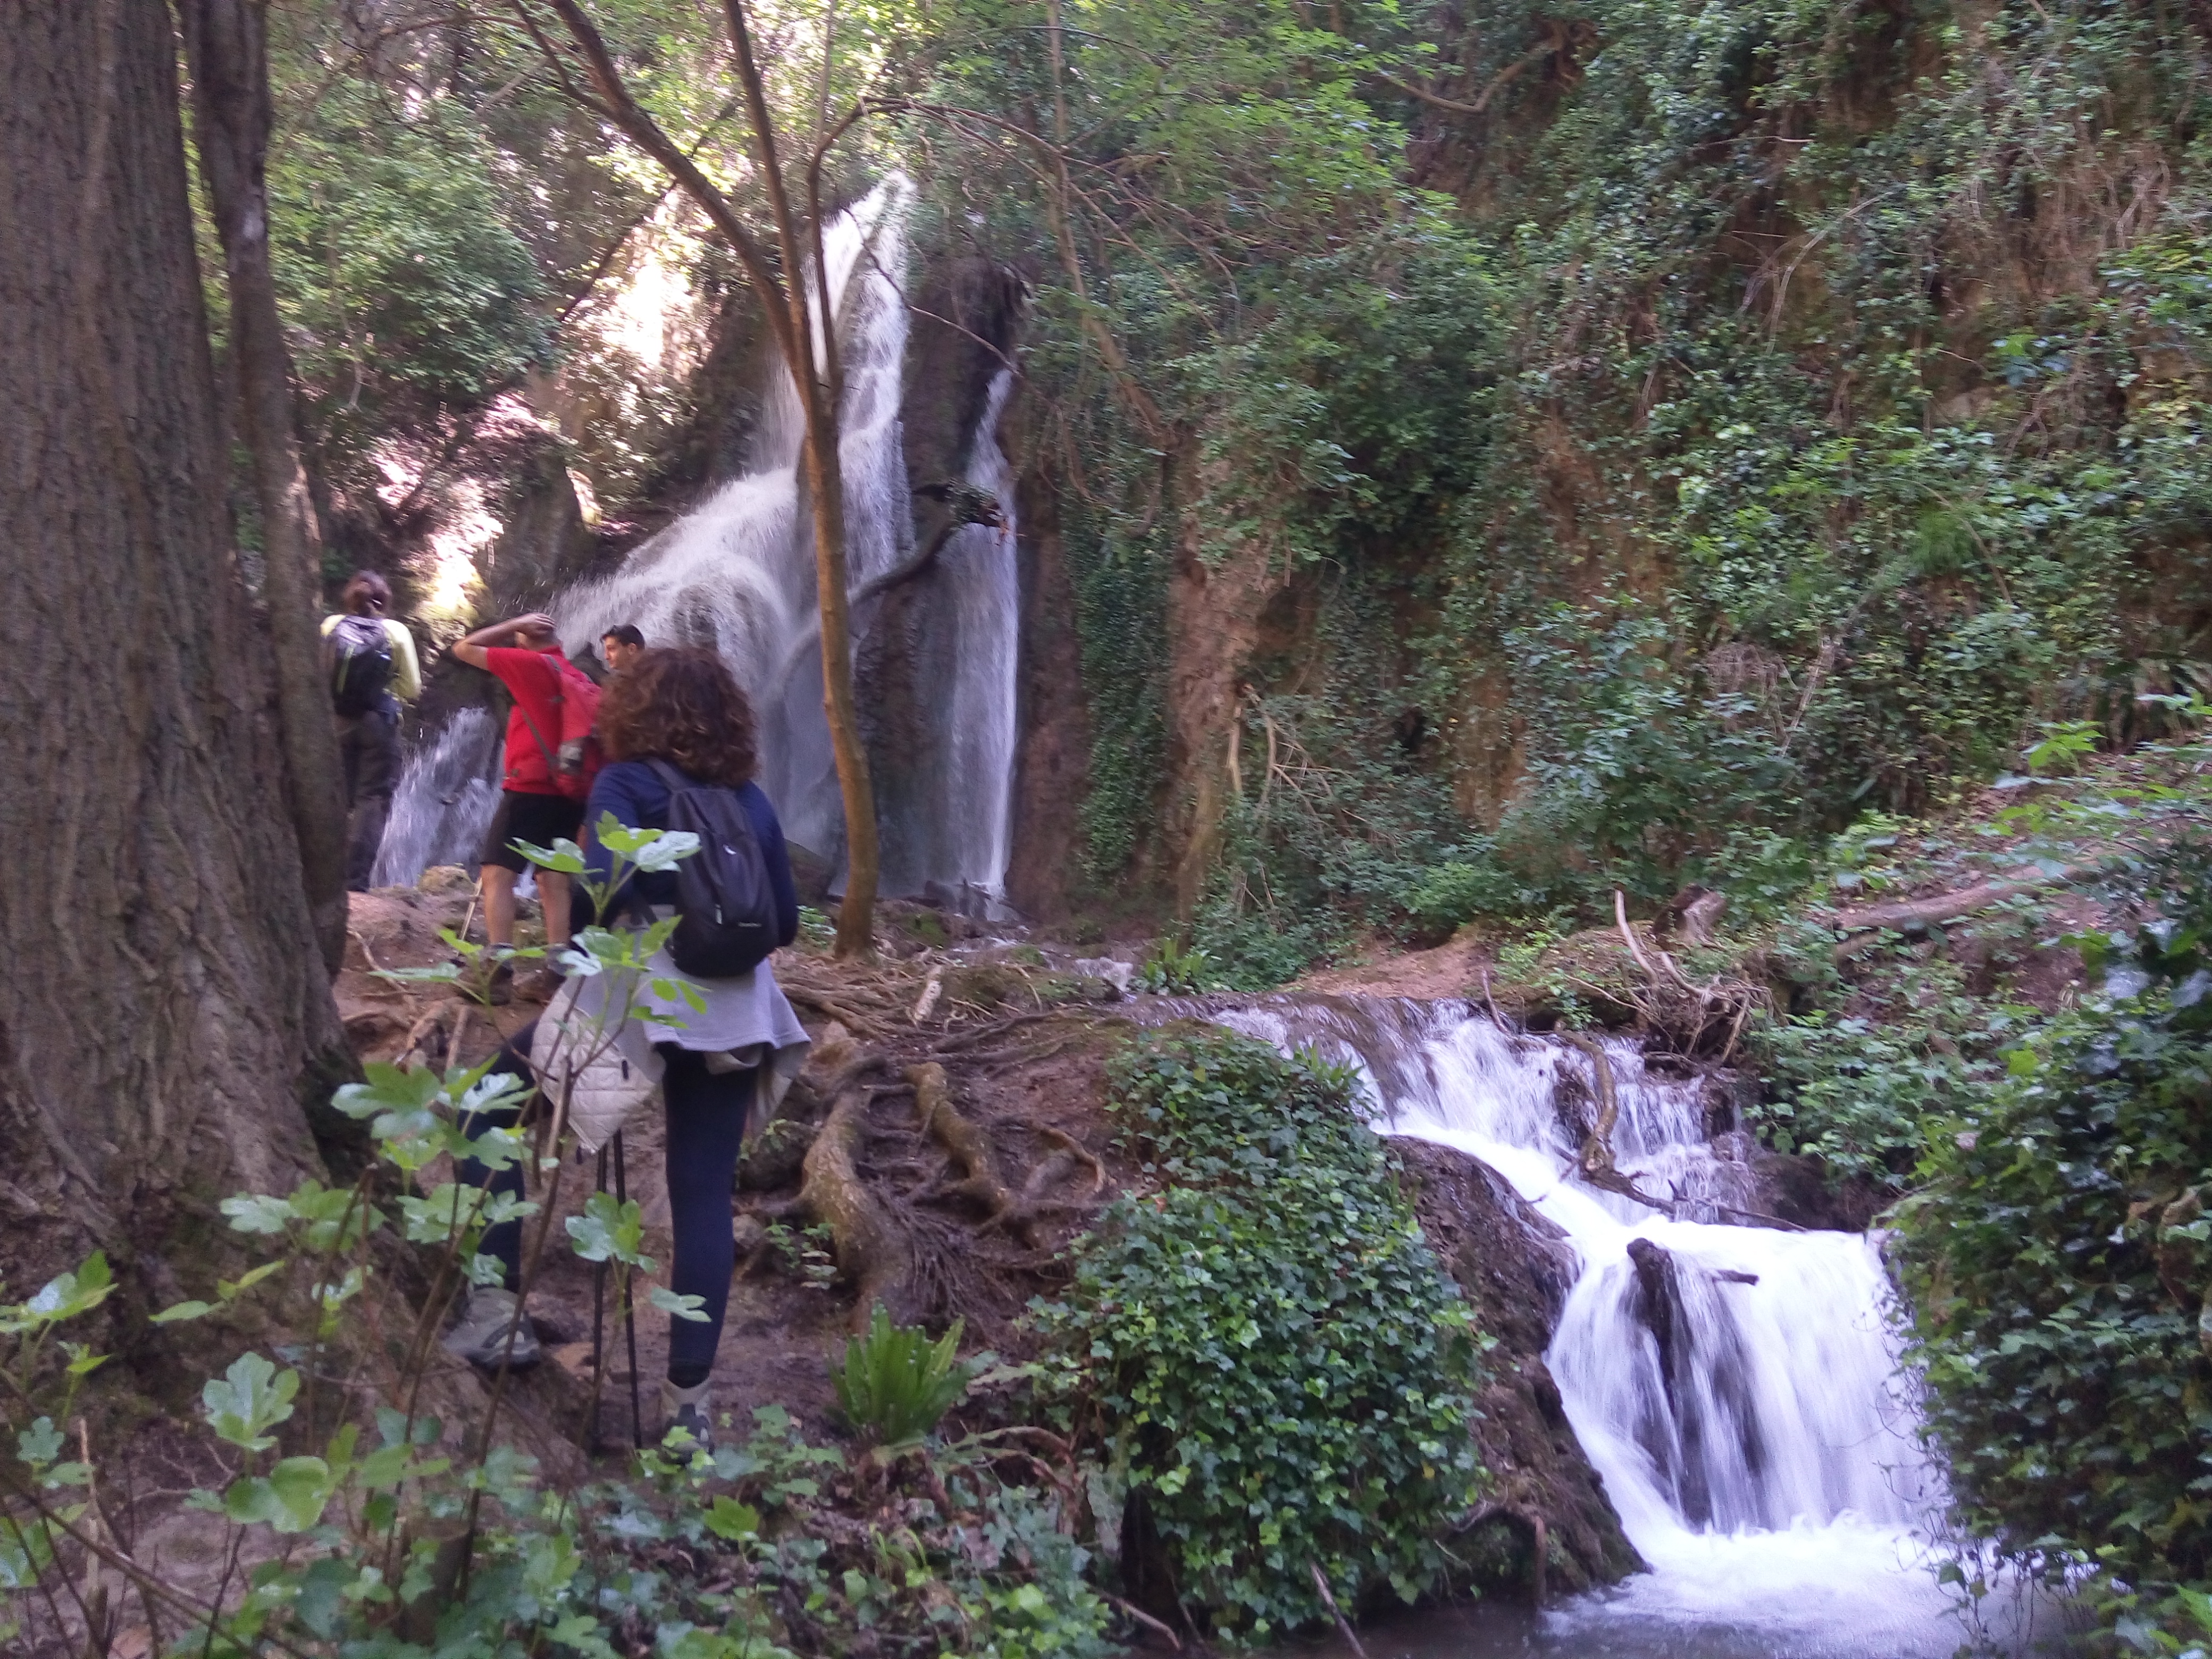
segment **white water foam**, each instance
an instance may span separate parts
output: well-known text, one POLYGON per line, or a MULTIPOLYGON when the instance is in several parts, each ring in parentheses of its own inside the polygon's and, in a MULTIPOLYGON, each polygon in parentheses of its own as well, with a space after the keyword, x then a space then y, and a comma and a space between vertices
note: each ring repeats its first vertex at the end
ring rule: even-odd
MULTIPOLYGON (((1894 1304, 1872 1239, 1675 1218, 1581 1182, 1576 1157, 1591 1080, 1588 1060, 1557 1040, 1510 1033, 1467 1005, 1343 998, 1277 1000, 1213 1018, 1285 1049, 1309 1045, 1360 1066, 1381 1129, 1460 1149, 1486 1161, 1571 1238, 1582 1265, 1547 1355, 1575 1431, 1651 1572, 1554 1611, 1543 1622, 1542 1652, 1720 1651, 1935 1659, 1952 1653, 1966 1633, 1916 1534, 1942 1495, 1914 1438, 1915 1415, 1898 1376, 1894 1304), (1651 1273, 1673 1290, 1655 1311, 1651 1273)), ((1716 1145, 1698 1085, 1648 1074, 1633 1043, 1604 1040, 1620 1104, 1613 1141, 1620 1169, 1687 1216, 1751 1206, 1753 1188, 1725 1132, 1716 1145)))
MULTIPOLYGON (((564 593, 553 606, 564 645, 574 653, 594 646, 602 631, 626 622, 640 627, 649 644, 699 644, 716 648, 745 685, 759 718, 763 788, 776 804, 788 836, 834 860, 842 856, 842 811, 823 707, 812 522, 798 474, 805 427, 795 383, 781 362, 772 366, 747 474, 721 487, 697 508, 636 549, 614 574, 564 593)), ((898 413, 908 314, 894 284, 902 267, 911 186, 895 177, 829 224, 823 239, 847 387, 839 453, 846 482, 847 581, 854 586, 895 567, 911 538, 898 413)))
POLYGON ((458 711, 408 759, 395 792, 373 878, 374 885, 412 884, 428 869, 440 865, 466 865, 476 861, 498 805, 501 735, 489 709, 467 708, 458 711))

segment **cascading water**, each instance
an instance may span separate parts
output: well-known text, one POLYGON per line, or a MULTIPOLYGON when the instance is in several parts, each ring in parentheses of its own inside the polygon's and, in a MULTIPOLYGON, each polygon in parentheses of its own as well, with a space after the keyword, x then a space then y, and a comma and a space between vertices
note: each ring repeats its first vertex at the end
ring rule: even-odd
MULTIPOLYGON (((1914 1415, 1898 1378, 1891 1297, 1872 1241, 1862 1235, 1716 1224, 1758 1203, 1739 1135, 1712 1137, 1698 1085, 1648 1074, 1632 1042, 1606 1041, 1620 1105, 1613 1140, 1620 1169, 1676 1210, 1676 1219, 1580 1181, 1577 1158, 1592 1085, 1589 1060, 1559 1041, 1509 1032, 1468 1005, 1334 997, 1276 1000, 1211 1017, 1286 1049, 1310 1045, 1359 1066, 1372 1092, 1379 1128, 1460 1149, 1486 1162, 1571 1237, 1582 1264, 1547 1355, 1577 1435, 1652 1572, 1551 1615, 1536 1653, 1820 1656, 1892 1659, 1950 1654, 1961 1632, 1911 1535, 1941 1496, 1913 1439, 1914 1415)), ((1423 1650, 1469 1652, 1460 1642, 1423 1650)))
MULTIPOLYGON (((843 851, 843 814, 824 712, 812 520, 798 471, 805 433, 796 386, 780 362, 771 366, 746 471, 631 553, 617 571, 559 595, 551 609, 572 655, 592 647, 607 628, 633 623, 652 644, 704 644, 718 650, 746 686, 759 719, 763 787, 775 802, 788 836, 836 862, 843 851)), ((914 714, 931 750, 928 787, 915 810, 925 823, 887 826, 884 890, 896 893, 941 886, 995 901, 1007 866, 1018 601, 1008 472, 995 433, 1012 377, 1000 376, 970 444, 967 481, 998 497, 1007 522, 1000 529, 972 526, 956 533, 924 580, 939 590, 932 634, 919 642, 914 714)), ((848 591, 860 593, 913 555, 913 530, 900 419, 908 317, 899 288, 912 186, 896 175, 826 226, 823 240, 845 385, 840 454, 844 476, 848 591)), ((426 741, 403 775, 379 868, 379 882, 413 881, 429 854, 466 861, 477 850, 453 836, 399 831, 399 825, 447 822, 453 783, 442 778, 464 745, 457 720, 426 741)), ((865 602, 852 618, 857 642, 866 642, 872 614, 865 602)))
POLYGON ((468 708, 456 712, 409 762, 395 794, 373 878, 376 885, 412 884, 428 867, 471 863, 477 856, 497 805, 500 732, 489 709, 468 708))
POLYGON ((895 888, 928 893, 983 916, 994 916, 1010 853, 1012 763, 1016 741, 1016 679, 1019 598, 1011 472, 994 434, 1015 377, 1002 368, 991 383, 965 474, 966 482, 1000 503, 1001 526, 969 525, 957 531, 939 556, 934 592, 926 595, 911 652, 917 681, 939 690, 918 734, 922 750, 913 769, 919 787, 906 823, 886 840, 884 875, 895 888))
MULTIPOLYGON (((592 646, 603 630, 624 623, 637 624, 650 644, 703 644, 717 648, 746 686, 761 723, 762 781, 792 838, 833 859, 842 851, 842 813, 824 712, 811 520, 798 471, 805 432, 796 384, 780 362, 771 370, 747 473, 720 488, 700 507, 636 549, 613 574, 561 596, 553 611, 571 653, 592 646)), ((898 416, 908 315, 895 287, 911 191, 902 179, 890 179, 828 226, 823 240, 846 387, 840 455, 845 479, 848 582, 854 587, 892 568, 911 539, 898 416)))

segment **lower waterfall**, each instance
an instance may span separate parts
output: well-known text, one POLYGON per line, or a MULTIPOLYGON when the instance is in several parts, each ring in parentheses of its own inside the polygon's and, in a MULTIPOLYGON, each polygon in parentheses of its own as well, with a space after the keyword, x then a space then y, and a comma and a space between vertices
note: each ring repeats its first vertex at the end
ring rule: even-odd
POLYGON ((1482 1159, 1571 1237, 1581 1267, 1546 1356, 1577 1435, 1650 1572, 1553 1612, 1537 1647, 1471 1647, 1463 1635, 1419 1647, 1420 1653, 1528 1652, 1720 1659, 1820 1655, 1848 1659, 1937 1659, 1955 1650, 1966 1632, 1914 1534, 1934 1517, 1943 1492, 1916 1443, 1916 1412, 1897 1370, 1896 1311, 1874 1240, 1864 1235, 1725 1224, 1723 1217, 1758 1207, 1745 1137, 1712 1121, 1700 1084, 1650 1074, 1633 1042, 1603 1038, 1620 1103, 1613 1141, 1620 1170, 1674 1206, 1672 1217, 1581 1182, 1577 1157, 1591 1097, 1590 1061, 1557 1038, 1512 1033, 1468 1004, 1350 997, 1276 998, 1207 1017, 1286 1050, 1308 1047, 1361 1069, 1380 1131, 1449 1146, 1482 1159))

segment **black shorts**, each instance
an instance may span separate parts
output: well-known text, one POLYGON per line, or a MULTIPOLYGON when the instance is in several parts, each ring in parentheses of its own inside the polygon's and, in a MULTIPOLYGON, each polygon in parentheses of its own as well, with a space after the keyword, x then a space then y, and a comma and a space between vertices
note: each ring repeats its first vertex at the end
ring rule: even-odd
POLYGON ((558 839, 575 840, 582 822, 584 803, 558 795, 504 790, 480 855, 481 863, 520 872, 530 867, 529 860, 507 843, 516 839, 547 849, 558 839))

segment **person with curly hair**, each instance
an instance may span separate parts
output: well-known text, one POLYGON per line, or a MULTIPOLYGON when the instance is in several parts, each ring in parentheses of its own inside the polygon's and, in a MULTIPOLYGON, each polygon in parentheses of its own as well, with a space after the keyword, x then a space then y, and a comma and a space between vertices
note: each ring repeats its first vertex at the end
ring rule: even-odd
MULTIPOLYGON (((666 1174, 674 1244, 671 1287, 678 1297, 697 1297, 702 1319, 672 1318, 662 1399, 667 1428, 681 1427, 706 1444, 714 1421, 709 1387, 735 1264, 732 1200, 741 1145, 757 1103, 772 1101, 802 1062, 810 1042, 766 963, 736 978, 712 980, 682 975, 663 952, 653 962, 653 976, 689 980, 701 1006, 653 996, 648 986, 635 988, 635 1012, 617 1041, 624 1054, 649 1066, 658 1061, 666 1127, 666 1174)), ((605 687, 598 732, 608 762, 599 773, 582 817, 587 837, 607 813, 628 829, 667 829, 672 788, 653 762, 674 768, 688 783, 734 792, 761 848, 773 893, 777 945, 788 946, 798 933, 798 902, 781 827, 773 805, 757 783, 756 720, 744 692, 718 654, 699 647, 643 649, 605 687)), ((520 1225, 490 1228, 479 1249, 506 1267, 505 1285, 475 1291, 447 1349, 480 1364, 517 1363, 507 1334, 515 1319, 520 1225)), ((601 912, 602 927, 672 915, 678 897, 674 872, 633 872, 601 912)), ((605 1018, 617 997, 602 974, 576 975, 547 1018, 605 1018)), ((520 1169, 492 1174, 470 1167, 460 1178, 520 1197, 520 1169)), ((501 1069, 526 1073, 535 1027, 512 1039, 501 1069)), ((611 878, 614 855, 594 840, 585 852, 596 882, 611 878)), ((537 1358, 535 1340, 519 1340, 526 1364, 537 1358)))

